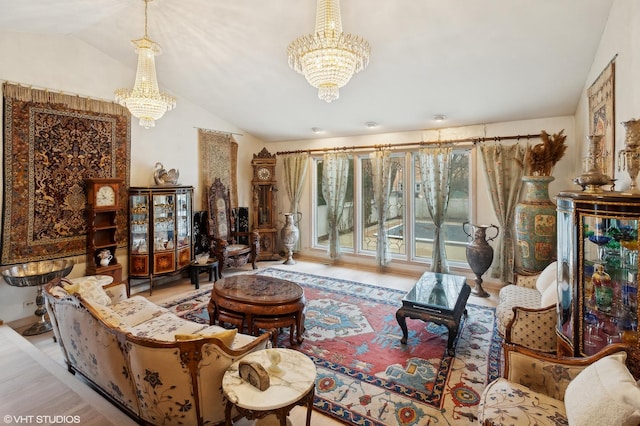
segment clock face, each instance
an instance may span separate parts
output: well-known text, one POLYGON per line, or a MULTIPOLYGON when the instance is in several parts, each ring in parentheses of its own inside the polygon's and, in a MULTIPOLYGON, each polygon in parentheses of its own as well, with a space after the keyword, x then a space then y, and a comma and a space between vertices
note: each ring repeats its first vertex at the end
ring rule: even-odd
POLYGON ((98 188, 96 195, 96 206, 102 207, 107 206, 112 206, 116 204, 116 195, 114 189, 110 186, 106 185, 98 188))
POLYGON ((264 167, 257 169, 257 175, 258 179, 263 180, 269 180, 271 176, 271 172, 270 169, 264 167))

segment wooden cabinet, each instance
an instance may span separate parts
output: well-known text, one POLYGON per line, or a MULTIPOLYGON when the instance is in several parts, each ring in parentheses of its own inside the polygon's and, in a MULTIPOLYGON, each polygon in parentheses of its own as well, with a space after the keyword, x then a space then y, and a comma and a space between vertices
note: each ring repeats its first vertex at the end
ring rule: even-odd
POLYGON ((252 165, 253 169, 252 187, 253 191, 253 223, 252 230, 258 232, 260 236, 260 252, 258 256, 258 260, 280 260, 277 247, 277 182, 275 176, 276 156, 269 153, 265 147, 261 152, 253 155, 252 165))
POLYGON ((617 192, 589 193, 584 192, 562 192, 557 196, 558 231, 558 320, 556 328, 559 344, 559 352, 564 355, 583 356, 596 353, 609 343, 622 341, 638 349, 637 321, 638 317, 638 233, 640 226, 640 195, 617 192))
POLYGON ((122 180, 111 178, 87 178, 85 182, 87 189, 87 238, 86 275, 111 275, 116 283, 122 282, 122 265, 118 263, 116 255, 117 243, 116 237, 118 232, 117 217, 120 206, 119 193, 122 180))
POLYGON ((129 275, 130 281, 135 278, 150 279, 150 292, 152 292, 155 277, 164 275, 177 273, 188 267, 192 258, 192 208, 193 188, 189 186, 155 186, 151 187, 130 187, 129 192, 129 224, 130 234, 129 275))

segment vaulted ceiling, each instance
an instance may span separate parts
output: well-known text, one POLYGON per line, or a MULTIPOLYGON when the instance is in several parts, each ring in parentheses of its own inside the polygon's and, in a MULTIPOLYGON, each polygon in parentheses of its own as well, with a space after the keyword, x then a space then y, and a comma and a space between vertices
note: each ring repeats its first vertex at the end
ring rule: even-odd
MULTIPOLYGON (((367 134, 366 122, 378 122, 377 132, 392 132, 488 123, 573 114, 603 32, 613 0, 342 0, 341 5, 344 31, 364 37, 371 45, 370 65, 340 90, 340 98, 329 104, 317 98, 317 91, 287 65, 286 48, 295 38, 314 31, 315 0, 153 0, 149 5, 149 37, 161 45, 164 53, 155 59, 161 89, 181 98, 185 98, 265 141, 305 139, 317 136, 310 131, 313 126, 326 130, 325 137, 367 134), (445 123, 434 122, 433 115, 447 115, 445 123)), ((144 4, 143 0, 0 0, 0 31, 67 34, 82 40, 132 68, 132 84, 137 58, 129 41, 144 34, 144 4)))

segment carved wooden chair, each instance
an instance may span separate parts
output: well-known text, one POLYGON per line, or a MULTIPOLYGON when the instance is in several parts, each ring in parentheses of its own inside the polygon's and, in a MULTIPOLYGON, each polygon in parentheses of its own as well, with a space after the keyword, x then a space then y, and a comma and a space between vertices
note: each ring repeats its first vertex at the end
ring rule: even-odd
POLYGON ((248 263, 252 264, 253 269, 257 269, 256 262, 259 251, 259 234, 255 231, 244 233, 237 232, 235 221, 230 203, 229 193, 218 177, 209 189, 208 198, 208 230, 211 256, 218 260, 218 278, 222 278, 222 272, 225 267, 240 267, 248 263), (244 235, 249 244, 243 244, 238 241, 244 235))

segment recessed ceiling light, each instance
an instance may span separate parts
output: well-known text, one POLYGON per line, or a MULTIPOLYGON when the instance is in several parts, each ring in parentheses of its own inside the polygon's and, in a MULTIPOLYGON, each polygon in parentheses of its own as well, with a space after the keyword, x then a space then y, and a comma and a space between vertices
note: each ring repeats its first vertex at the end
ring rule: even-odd
POLYGON ((438 121, 436 122, 441 122, 445 120, 446 118, 446 116, 441 114, 438 114, 433 116, 433 120, 438 121))
POLYGON ((320 128, 316 127, 312 127, 311 129, 313 133, 318 134, 323 133, 323 130, 320 128))
POLYGON ((369 121, 370 122, 366 122, 365 125, 369 128, 374 128, 378 127, 378 123, 377 122, 369 121))

